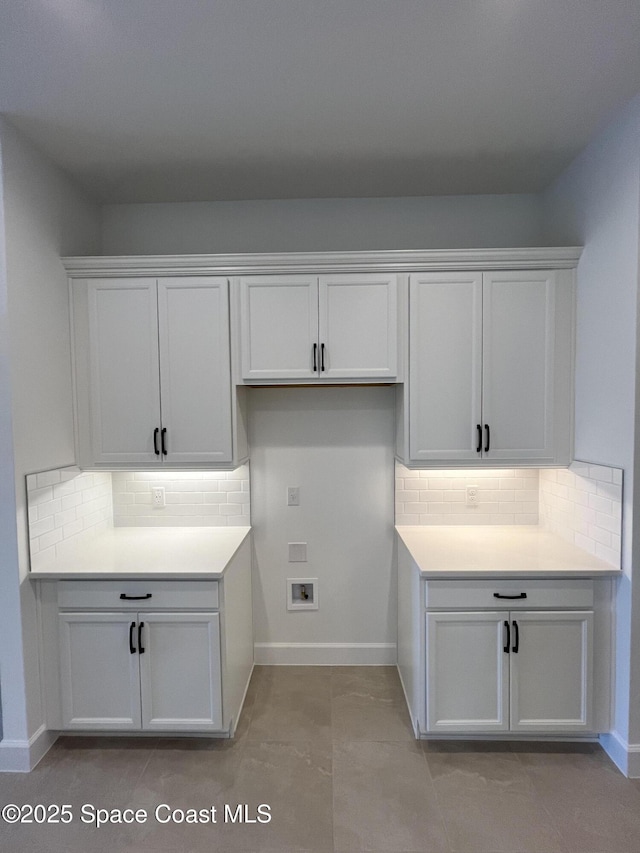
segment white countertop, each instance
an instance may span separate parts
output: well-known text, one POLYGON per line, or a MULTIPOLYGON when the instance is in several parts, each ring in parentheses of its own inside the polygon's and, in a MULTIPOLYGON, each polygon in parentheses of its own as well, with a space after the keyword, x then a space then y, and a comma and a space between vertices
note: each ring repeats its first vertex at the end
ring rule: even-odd
POLYGON ((170 527, 164 528, 122 527, 107 530, 86 541, 65 550, 65 555, 38 565, 30 574, 33 579, 120 579, 138 576, 161 579, 189 579, 220 578, 233 556, 250 532, 250 527, 170 527))
POLYGON ((396 526, 397 532, 424 578, 475 577, 484 575, 491 577, 525 576, 530 577, 568 576, 585 577, 620 574, 620 570, 537 525, 426 525, 422 526, 396 526))

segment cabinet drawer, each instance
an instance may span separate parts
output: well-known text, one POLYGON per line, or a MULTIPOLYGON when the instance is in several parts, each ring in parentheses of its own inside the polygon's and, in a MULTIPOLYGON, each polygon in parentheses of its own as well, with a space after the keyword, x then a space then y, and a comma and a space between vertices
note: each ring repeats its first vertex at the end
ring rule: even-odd
POLYGON ((588 579, 566 579, 534 580, 497 579, 480 581, 464 580, 429 580, 425 582, 425 604, 428 609, 506 609, 511 610, 521 608, 570 608, 589 609, 593 607, 593 582, 588 579))
POLYGON ((85 609, 136 610, 167 608, 217 609, 219 605, 218 581, 147 581, 138 579, 123 581, 62 581, 58 583, 58 606, 64 609, 85 609), (122 594, 129 598, 121 598, 122 594))

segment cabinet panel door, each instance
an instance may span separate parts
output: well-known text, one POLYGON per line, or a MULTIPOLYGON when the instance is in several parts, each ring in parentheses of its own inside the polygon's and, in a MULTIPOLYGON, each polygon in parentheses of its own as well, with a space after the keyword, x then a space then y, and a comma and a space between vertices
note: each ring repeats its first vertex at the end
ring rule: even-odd
POLYGON ((321 349, 321 378, 395 378, 397 371, 397 284, 395 276, 371 274, 319 276, 319 342, 321 349))
POLYGON ((517 731, 581 732, 591 730, 593 615, 592 611, 543 612, 511 612, 511 619, 517 623, 519 638, 518 653, 511 653, 511 729, 517 731))
POLYGON ((410 407, 410 456, 412 460, 479 460, 477 425, 481 422, 482 284, 481 273, 428 273, 412 275, 410 279, 410 355, 409 359, 410 407))
POLYGON ((141 635, 144 652, 140 652, 140 667, 142 702, 142 725, 144 729, 187 731, 221 730, 222 724, 222 708, 219 613, 145 613, 140 615, 140 621, 144 623, 141 635))
MULTIPOLYGON (((93 462, 98 463, 156 466, 160 459, 154 452, 154 429, 160 428, 160 402, 156 279, 95 279, 88 281, 89 351, 89 392, 93 462)), ((76 359, 86 357, 84 353, 76 352, 76 359)))
POLYGON ((484 273, 483 280, 483 420, 490 427, 490 451, 483 455, 490 460, 537 460, 541 462, 552 462, 554 458, 554 405, 555 294, 556 286, 555 273, 547 271, 484 273))
POLYGON ((208 277, 161 278, 158 282, 158 308, 160 343, 161 415, 167 453, 164 459, 169 465, 226 462, 232 460, 231 431, 231 398, 228 283, 226 278, 208 277))
POLYGON ((241 330, 242 374, 244 379, 300 379, 317 378, 318 372, 314 370, 314 344, 316 348, 316 367, 318 363, 318 286, 316 277, 282 276, 254 276, 240 279, 241 297, 241 330))
MULTIPOLYGON (((61 613, 59 617, 59 630, 63 726, 68 729, 131 730, 140 729, 140 695, 138 655, 130 651, 129 640, 131 623, 135 623, 135 614, 109 613, 61 613)), ((135 648, 135 627, 133 633, 135 648)))
POLYGON ((496 612, 447 612, 427 614, 427 653, 426 657, 427 729, 429 733, 448 732, 452 733, 506 731, 509 727, 508 700, 509 656, 504 651, 505 613, 496 612))

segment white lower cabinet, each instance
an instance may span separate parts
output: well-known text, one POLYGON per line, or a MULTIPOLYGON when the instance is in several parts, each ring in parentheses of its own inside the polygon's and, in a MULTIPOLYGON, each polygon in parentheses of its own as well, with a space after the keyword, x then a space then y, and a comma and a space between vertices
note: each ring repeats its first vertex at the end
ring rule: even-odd
POLYGON ((428 612, 426 616, 426 668, 427 732, 432 733, 489 733, 493 732, 578 733, 591 731, 593 638, 593 611, 502 611, 428 612))
POLYGON ((222 726, 222 701, 220 659, 220 630, 218 613, 141 613, 60 613, 59 620, 62 714, 64 727, 70 729, 193 731, 221 730, 222 726))
POLYGON ((62 577, 37 581, 43 640, 42 686, 46 704, 47 728, 56 731, 195 733, 233 737, 253 670, 253 641, 251 584, 252 540, 248 536, 241 541, 219 578, 181 579, 177 573, 165 578, 148 579, 133 575, 119 579, 62 577))
POLYGON ((426 577, 403 540, 399 536, 398 561, 398 669, 416 738, 486 737, 500 739, 589 736, 608 730, 610 685, 610 621, 610 591, 608 579, 561 577, 488 576, 426 577))

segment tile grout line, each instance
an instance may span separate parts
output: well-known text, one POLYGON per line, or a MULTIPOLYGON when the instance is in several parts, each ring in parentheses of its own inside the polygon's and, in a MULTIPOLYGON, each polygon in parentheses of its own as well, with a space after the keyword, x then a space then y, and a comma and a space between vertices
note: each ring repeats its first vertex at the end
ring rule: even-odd
POLYGON ((536 800, 540 805, 547 816, 549 823, 553 828, 561 843, 562 853, 572 853, 566 842, 563 834, 561 830, 557 825, 544 801, 539 795, 534 783, 534 779, 527 766, 522 760, 520 754, 514 750, 511 752, 516 756, 520 765, 523 769, 530 784, 536 800))
POLYGON ((418 740, 420 747, 427 769, 428 776, 432 786, 435 798, 435 804, 442 823, 447 843, 450 853, 456 853, 451 839, 447 823, 441 805, 436 785, 431 772, 431 769, 425 749, 423 745, 426 741, 418 740))

